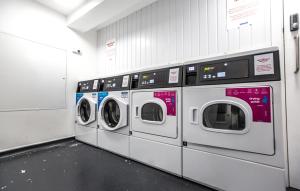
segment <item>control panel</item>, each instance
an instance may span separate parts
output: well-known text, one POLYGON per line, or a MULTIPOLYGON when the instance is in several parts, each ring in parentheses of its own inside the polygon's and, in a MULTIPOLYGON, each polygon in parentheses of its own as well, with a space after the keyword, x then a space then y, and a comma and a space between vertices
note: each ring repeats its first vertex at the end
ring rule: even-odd
POLYGON ((205 81, 223 79, 221 80, 228 79, 232 79, 245 78, 249 77, 249 60, 237 60, 239 61, 219 62, 221 63, 205 64, 201 65, 199 73, 200 81, 205 81))
POLYGON ((78 83, 77 92, 78 93, 96 92, 98 92, 100 89, 100 80, 96 79, 94 80, 82 81, 78 83))
POLYGON ((188 65, 185 65, 183 70, 184 72, 183 77, 184 79, 183 86, 210 85, 218 84, 241 83, 254 82, 273 81, 277 81, 281 80, 280 75, 279 52, 277 49, 276 51, 271 51, 245 55, 241 56, 236 56, 231 58, 228 56, 227 58, 218 60, 203 62, 196 63, 188 65))
POLYGON ((182 67, 177 67, 167 68, 149 71, 146 71, 134 74, 131 75, 131 89, 142 89, 159 88, 176 87, 180 87, 182 84, 182 67))
POLYGON ((122 75, 122 76, 118 76, 104 79, 102 79, 103 87, 103 91, 116 91, 129 90, 130 75, 122 75))

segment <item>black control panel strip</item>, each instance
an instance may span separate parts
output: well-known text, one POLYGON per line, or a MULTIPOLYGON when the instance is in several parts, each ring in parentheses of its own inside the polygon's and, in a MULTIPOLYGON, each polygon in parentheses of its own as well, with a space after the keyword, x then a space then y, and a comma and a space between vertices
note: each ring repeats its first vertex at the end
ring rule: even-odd
POLYGON ((101 84, 103 84, 103 88, 102 91, 120 91, 129 90, 130 88, 130 75, 128 74, 129 75, 124 75, 111 77, 107 78, 101 79, 101 84))
POLYGON ((99 79, 95 79, 91 80, 83 81, 78 82, 77 90, 76 93, 82 93, 97 92, 101 91, 101 80, 99 79))
POLYGON ((280 70, 279 51, 273 51, 257 54, 238 57, 228 58, 220 60, 211 61, 185 65, 183 69, 183 86, 190 86, 211 85, 222 84, 245 83, 253 82, 276 81, 280 81, 281 79, 280 70))
POLYGON ((183 68, 182 66, 177 66, 175 67, 166 68, 160 69, 147 71, 131 74, 131 82, 130 86, 131 90, 140 89, 146 89, 161 88, 180 87, 182 86, 183 68))

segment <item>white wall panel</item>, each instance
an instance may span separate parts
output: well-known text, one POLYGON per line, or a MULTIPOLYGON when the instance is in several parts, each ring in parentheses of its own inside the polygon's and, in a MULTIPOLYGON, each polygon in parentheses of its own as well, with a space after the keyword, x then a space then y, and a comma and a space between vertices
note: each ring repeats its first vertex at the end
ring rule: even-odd
POLYGON ((40 110, 51 109, 62 109, 66 108, 66 99, 67 57, 67 51, 29 40, 5 33, 0 33, 0 56, 1 60, 0 69, 0 74, 1 78, 0 83, 0 87, 4 90, 1 94, 0 105, 0 111, 40 110), (12 95, 18 95, 21 91, 23 95, 16 96, 12 99, 12 95))
MULTIPOLYGON (((208 42, 209 55, 213 55, 217 53, 218 51, 218 40, 217 36, 218 24, 218 7, 217 5, 218 1, 216 0, 209 0, 208 6, 207 11, 208 9, 208 17, 207 15, 208 23, 208 42)), ((222 40, 221 38, 220 40, 222 40)))
POLYGON ((158 4, 156 1, 155 3, 151 5, 151 22, 150 26, 152 26, 151 29, 151 40, 150 38, 151 44, 151 65, 155 65, 156 62, 157 64, 157 49, 158 45, 157 41, 158 37, 158 25, 156 24, 158 21, 158 4))
POLYGON ((103 40, 99 40, 98 53, 103 56, 98 56, 99 74, 112 75, 138 69, 161 65, 166 65, 170 63, 186 61, 192 59, 204 58, 236 51, 272 46, 271 33, 271 0, 263 0, 259 1, 264 13, 261 19, 250 26, 243 26, 239 28, 227 30, 226 15, 226 0, 160 0, 152 4, 105 28, 98 31, 98 38, 103 40), (104 51, 105 42, 111 38, 117 38, 117 46, 116 63, 111 66, 107 66, 104 51))
POLYGON ((184 37, 183 49, 184 53, 183 51, 184 58, 189 57, 191 57, 191 44, 192 40, 191 33, 192 35, 191 29, 192 31, 192 26, 190 26, 194 23, 191 23, 191 0, 185 0, 184 4, 183 5, 183 35, 184 33, 183 39, 184 37))
POLYGON ((208 14, 208 0, 199 0, 199 6, 200 26, 199 24, 200 30, 200 42, 199 40, 200 48, 200 55, 204 56, 208 56, 208 49, 209 45, 208 40, 208 18, 207 20, 208 14))
POLYGON ((174 1, 176 5, 176 18, 175 16, 176 24, 176 55, 177 61, 182 61, 184 57, 183 54, 183 48, 184 40, 183 42, 184 36, 184 28, 183 22, 184 24, 183 15, 183 7, 184 1, 180 0, 175 0, 177 1, 174 1))
MULTIPOLYGON (((0 152, 6 151, 12 149, 67 137, 74 136, 75 102, 75 93, 78 80, 94 78, 96 74, 95 70, 96 66, 96 41, 97 36, 96 32, 92 32, 81 34, 73 31, 66 27, 66 18, 63 16, 31 0, 0 0, 0 31, 49 46, 67 50, 67 82, 65 90, 66 92, 66 108, 51 110, 12 111, 10 112, 0 112, 0 119, 1 123, 0 128, 0 152), (78 49, 82 50, 82 56, 75 55, 71 52, 78 49)), ((18 93, 27 99, 41 90, 36 86, 36 92, 18 93)), ((27 63, 26 70, 32 70, 32 75, 35 75, 36 67, 27 63)), ((51 88, 51 83, 48 79, 46 85, 52 92, 52 94, 56 94, 55 90, 51 88)), ((10 63, 1 62, 2 73, 5 69, 10 63)), ((4 81, 3 75, 0 75, 0 81, 4 81)), ((15 95, 12 94, 10 98, 13 101, 15 95)), ((46 70, 51 69, 49 65, 46 70)), ((23 80, 18 75, 19 80, 23 80)), ((53 70, 58 68, 52 67, 53 70)), ((43 96, 43 93, 38 96, 43 96)), ((60 93, 58 96, 62 96, 60 93)))
POLYGON ((191 41, 191 46, 192 48, 191 53, 194 57, 199 55, 200 49, 199 45, 200 45, 200 25, 199 7, 199 1, 197 0, 191 0, 191 8, 190 12, 191 18, 191 39, 194 39, 192 40, 191 41))
POLYGON ((226 52, 228 49, 228 37, 227 32, 226 15, 226 9, 223 8, 226 7, 226 1, 222 0, 218 0, 218 19, 217 17, 218 23, 218 37, 216 38, 220 39, 218 42, 218 52, 226 52))

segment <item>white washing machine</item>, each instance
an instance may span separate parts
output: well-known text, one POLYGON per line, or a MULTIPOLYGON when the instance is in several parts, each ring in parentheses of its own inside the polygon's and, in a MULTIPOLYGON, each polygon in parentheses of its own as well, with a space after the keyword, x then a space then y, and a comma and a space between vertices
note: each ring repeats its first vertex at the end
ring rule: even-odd
POLYGON ((181 176, 182 172, 182 137, 181 114, 181 97, 182 75, 182 67, 178 66, 174 67, 142 72, 132 75, 131 86, 131 128, 132 136, 130 136, 130 157, 133 159, 168 172, 181 176))
POLYGON ((78 140, 91 145, 96 146, 97 146, 97 105, 99 85, 99 80, 91 80, 89 81, 83 81, 78 83, 77 93, 76 94, 76 105, 75 134, 75 138, 78 140))
POLYGON ((283 119, 282 94, 282 84, 280 74, 279 52, 275 47, 258 51, 244 53, 232 56, 227 54, 226 58, 185 65, 184 70, 183 105, 183 173, 184 177, 220 190, 233 191, 285 191, 287 183, 286 179, 285 142, 285 127, 283 119))
POLYGON ((129 100, 129 89, 130 75, 123 75, 119 76, 107 78, 101 80, 101 84, 103 84, 103 91, 100 92, 98 96, 98 122, 99 126, 98 135, 98 145, 99 147, 114 153, 127 157, 129 157, 129 100))

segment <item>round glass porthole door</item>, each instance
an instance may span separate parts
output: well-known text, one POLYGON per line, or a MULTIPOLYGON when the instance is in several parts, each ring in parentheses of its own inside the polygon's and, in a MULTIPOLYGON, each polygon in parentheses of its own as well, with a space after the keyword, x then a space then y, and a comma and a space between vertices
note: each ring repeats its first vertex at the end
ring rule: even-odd
POLYGON ((106 124, 110 127, 112 127, 112 128, 117 126, 120 120, 120 108, 118 104, 115 100, 111 99, 109 99, 105 104, 103 108, 102 115, 103 113, 103 118, 106 124))
POLYGON ((79 109, 78 108, 79 112, 79 115, 82 121, 84 122, 88 122, 90 118, 91 114, 91 106, 88 100, 84 99, 80 102, 79 109))
POLYGON ((159 104, 155 103, 147 103, 143 105, 141 109, 141 116, 142 120, 157 122, 162 122, 163 120, 163 110, 161 106, 159 104))
POLYGON ((220 103, 216 104, 210 105, 204 109, 203 114, 203 125, 207 128, 213 130, 220 130, 237 131, 241 131, 245 129, 246 127, 246 116, 243 110, 237 106, 235 105, 224 103, 220 103))

